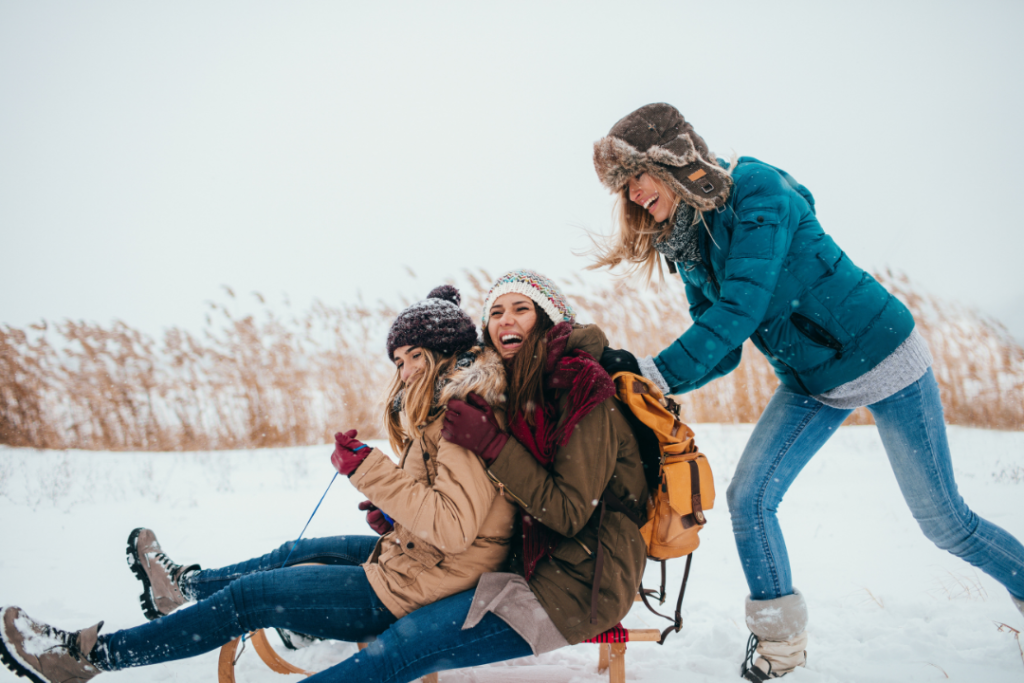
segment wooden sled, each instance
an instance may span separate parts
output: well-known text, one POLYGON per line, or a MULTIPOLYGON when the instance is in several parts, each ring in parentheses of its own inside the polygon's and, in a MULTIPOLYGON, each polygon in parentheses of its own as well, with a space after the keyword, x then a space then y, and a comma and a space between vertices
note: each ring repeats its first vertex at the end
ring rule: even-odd
MULTIPOLYGON (((248 639, 261 660, 273 671, 280 674, 300 674, 308 677, 315 673, 293 665, 281 657, 271 646, 264 631, 260 630, 249 634, 248 639)), ((609 671, 609 683, 625 683, 625 656, 627 643, 600 643, 599 648, 598 672, 609 671)), ((222 647, 219 655, 218 672, 219 683, 236 683, 235 670, 238 649, 242 640, 240 636, 222 647)), ((629 639, 636 642, 658 642, 662 634, 656 629, 628 629, 629 639)), ((438 673, 432 673, 422 678, 423 683, 438 683, 438 673)), ((359 643, 359 650, 364 649, 367 644, 359 643)))
MULTIPOLYGON (((284 660, 271 646, 263 629, 249 634, 248 639, 261 660, 273 671, 280 674, 300 674, 306 676, 312 676, 315 672, 307 671, 284 660)), ((237 652, 243 638, 239 637, 222 647, 220 652, 218 666, 218 677, 219 683, 236 683, 235 672, 235 663, 237 659, 237 652)), ((438 673, 433 673, 422 678, 423 683, 438 683, 438 673)), ((363 650, 368 644, 358 643, 359 650, 363 650)))
MULTIPOLYGON (((261 660, 273 671, 280 674, 300 674, 308 677, 316 673, 305 670, 285 661, 271 646, 263 629, 248 634, 248 639, 261 660)), ((625 683, 625 655, 627 642, 599 643, 598 672, 609 671, 609 683, 625 683)), ((221 648, 218 665, 218 683, 236 683, 235 668, 242 636, 226 644, 221 648)), ((623 629, 628 635, 628 641, 639 642, 660 642, 663 633, 656 629, 623 629)), ((438 673, 432 673, 422 678, 423 683, 438 683, 438 673)), ((367 643, 358 643, 359 651, 367 647, 367 643)), ((634 601, 642 600, 638 594, 634 601)))

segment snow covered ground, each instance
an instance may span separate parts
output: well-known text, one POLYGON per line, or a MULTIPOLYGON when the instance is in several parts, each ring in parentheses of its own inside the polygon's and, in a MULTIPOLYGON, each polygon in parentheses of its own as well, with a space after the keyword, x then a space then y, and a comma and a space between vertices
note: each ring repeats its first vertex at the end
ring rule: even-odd
MULTIPOLYGON (((100 453, 0 449, 0 604, 18 604, 33 616, 65 628, 83 628, 103 618, 106 632, 142 623, 137 598, 139 585, 125 565, 125 540, 133 527, 153 527, 173 560, 211 567, 260 554, 299 533, 331 477, 330 446, 216 453, 100 453)), ((929 544, 905 508, 875 431, 870 427, 844 427, 810 464, 780 510, 794 567, 795 583, 807 596, 811 618, 808 668, 786 679, 796 683, 852 681, 1024 681, 1024 658, 1015 635, 1000 623, 1024 632, 1024 620, 998 583, 929 544)), ((745 586, 731 536, 724 492, 751 426, 697 426, 698 443, 714 465, 719 498, 695 557, 685 606, 685 629, 662 646, 648 642, 628 646, 627 680, 655 683, 736 682, 747 636, 743 621, 745 586)), ((950 434, 960 491, 977 512, 1024 539, 1024 434, 952 428, 950 434)), ((440 674, 444 683, 476 681, 603 681, 596 669, 597 645, 583 645, 516 662, 440 674)), ((363 498, 339 477, 310 527, 307 536, 369 532, 356 505, 363 498)), ((111 681, 215 681, 217 652, 190 660, 103 676, 111 681)), ((351 644, 325 643, 287 656, 293 664, 319 671, 354 651, 351 644)), ((238 662, 238 683, 301 681, 270 672, 248 648, 238 662)), ((627 626, 662 627, 640 604, 626 620, 627 626)), ((668 582, 678 585, 683 562, 676 561, 668 582)), ((17 679, 0 669, 0 682, 17 679)))

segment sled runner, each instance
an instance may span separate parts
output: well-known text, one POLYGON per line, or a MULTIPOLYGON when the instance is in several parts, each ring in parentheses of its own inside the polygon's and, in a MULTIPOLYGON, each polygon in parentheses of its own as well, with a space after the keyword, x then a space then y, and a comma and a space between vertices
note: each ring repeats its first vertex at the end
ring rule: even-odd
MULTIPOLYGON (((625 683, 625 655, 627 642, 659 642, 662 634, 656 629, 624 629, 621 624, 586 642, 599 644, 598 672, 609 671, 609 683, 625 683)), ((249 634, 247 639, 262 661, 273 671, 280 674, 299 674, 311 677, 315 672, 307 671, 288 662, 275 651, 270 644, 264 631, 260 630, 249 634)), ((235 665, 240 655, 239 646, 243 643, 240 637, 221 647, 218 665, 218 683, 236 683, 235 665)), ((423 683, 438 683, 438 672, 422 677, 423 683)), ((366 647, 366 643, 358 643, 360 651, 366 647)))

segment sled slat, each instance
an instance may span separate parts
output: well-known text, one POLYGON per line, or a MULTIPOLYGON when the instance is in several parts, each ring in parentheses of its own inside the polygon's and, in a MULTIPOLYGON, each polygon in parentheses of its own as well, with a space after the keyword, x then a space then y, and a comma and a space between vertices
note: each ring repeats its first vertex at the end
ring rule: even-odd
POLYGON ((235 683, 234 664, 236 653, 241 640, 240 637, 226 644, 221 648, 218 665, 218 679, 219 683, 235 683))
POLYGON ((268 642, 265 631, 261 629, 251 634, 250 639, 256 652, 267 666, 272 670, 280 674, 301 674, 307 676, 313 675, 313 672, 309 672, 293 665, 281 658, 268 642))

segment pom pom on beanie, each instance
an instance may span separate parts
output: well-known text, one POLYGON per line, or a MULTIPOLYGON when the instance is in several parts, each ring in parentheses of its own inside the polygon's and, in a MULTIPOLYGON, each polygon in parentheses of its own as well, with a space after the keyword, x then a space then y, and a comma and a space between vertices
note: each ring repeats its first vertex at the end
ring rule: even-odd
POLYGON ((427 348, 447 356, 468 349, 477 344, 477 330, 469 316, 459 306, 462 297, 456 287, 446 284, 433 289, 425 299, 414 304, 400 313, 392 325, 387 338, 387 348, 389 359, 394 360, 394 350, 403 346, 413 346, 427 348))

